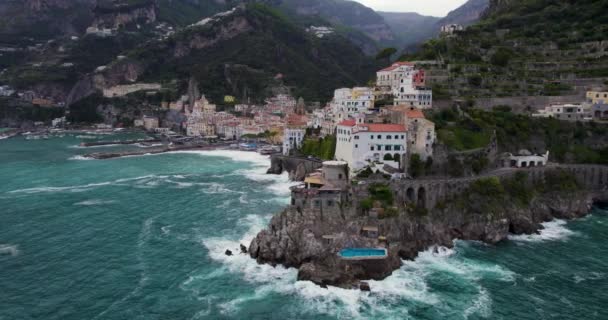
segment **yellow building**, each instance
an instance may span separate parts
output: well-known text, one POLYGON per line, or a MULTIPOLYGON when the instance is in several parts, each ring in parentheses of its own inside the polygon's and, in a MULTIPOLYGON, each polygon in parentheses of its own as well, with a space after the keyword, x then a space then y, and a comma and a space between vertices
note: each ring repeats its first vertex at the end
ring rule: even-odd
POLYGON ((608 104, 608 92, 606 91, 588 91, 586 94, 586 99, 588 103, 597 104, 608 104))

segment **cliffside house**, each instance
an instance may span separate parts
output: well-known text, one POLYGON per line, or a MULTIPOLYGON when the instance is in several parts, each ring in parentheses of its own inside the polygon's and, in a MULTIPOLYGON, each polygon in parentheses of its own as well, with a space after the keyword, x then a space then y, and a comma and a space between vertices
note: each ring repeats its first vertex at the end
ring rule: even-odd
POLYGON ((591 106, 587 104, 556 104, 548 106, 543 109, 537 111, 536 113, 532 114, 532 117, 536 117, 553 118, 560 120, 571 121, 588 121, 592 120, 591 111, 591 106))
POLYGON ((601 91, 590 91, 586 93, 586 103, 591 105, 591 114, 595 120, 608 120, 608 92, 604 91, 600 92, 601 91))
POLYGON ((409 62, 397 62, 390 66, 377 72, 377 78, 376 85, 378 90, 377 94, 382 95, 392 95, 394 98, 394 103, 397 105, 405 104, 420 108, 432 108, 432 90, 426 87, 426 72, 422 69, 417 69, 413 63, 409 62))
POLYGON ((398 157, 401 160, 407 151, 407 132, 406 127, 402 124, 374 124, 358 123, 354 119, 342 121, 337 127, 337 142, 335 156, 337 160, 345 161, 348 165, 352 172, 365 168, 372 162, 381 162, 387 154, 392 158, 398 157))
POLYGON ((446 35, 452 35, 459 31, 465 30, 464 29, 464 27, 462 25, 458 24, 449 24, 441 26, 440 30, 441 34, 446 35))
POLYGON ((436 138, 435 124, 431 121, 425 118, 424 113, 419 109, 411 106, 403 105, 385 107, 382 112, 387 116, 390 123, 403 125, 407 128, 408 154, 418 154, 424 160, 433 155, 433 148, 436 138))
POLYGON ((374 93, 372 88, 364 87, 357 87, 353 88, 342 88, 334 91, 334 96, 330 104, 331 111, 334 117, 334 123, 338 123, 349 118, 355 117, 357 115, 368 112, 372 108, 374 107, 374 93))
POLYGON ((339 213, 340 205, 345 199, 349 182, 348 173, 348 163, 341 161, 326 161, 320 170, 309 175, 305 179, 304 184, 299 185, 291 188, 291 205, 296 207, 300 210, 308 209, 339 213))
POLYGON ((501 161, 501 165, 504 167, 513 167, 520 168, 533 167, 537 167, 546 166, 548 162, 549 156, 549 151, 542 155, 536 155, 527 150, 521 150, 515 155, 509 153, 505 153, 500 157, 501 161))

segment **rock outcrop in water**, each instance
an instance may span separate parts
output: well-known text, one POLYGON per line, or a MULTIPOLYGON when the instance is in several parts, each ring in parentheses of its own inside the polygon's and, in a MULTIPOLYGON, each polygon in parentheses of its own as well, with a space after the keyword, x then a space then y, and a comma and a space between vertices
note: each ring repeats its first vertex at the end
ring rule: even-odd
POLYGON ((393 209, 368 209, 361 200, 368 199, 369 195, 361 186, 349 188, 342 203, 330 207, 301 201, 301 197, 294 197, 290 206, 273 217, 267 229, 260 232, 249 247, 250 256, 259 262, 298 268, 298 279, 311 281, 322 286, 330 285, 351 288, 359 287, 360 280, 385 278, 401 265, 401 259, 414 259, 420 252, 437 245, 451 248, 455 239, 482 241, 491 245, 506 239, 509 234, 533 234, 542 229, 541 223, 556 219, 572 219, 584 216, 589 212, 594 202, 608 200, 608 190, 604 181, 608 181, 608 167, 597 172, 598 177, 591 178, 591 185, 580 180, 578 174, 569 174, 562 170, 545 172, 545 179, 537 180, 521 176, 497 178, 486 178, 473 183, 460 195, 438 203, 432 208, 426 208, 399 197, 398 183, 391 186, 395 199, 393 209), (389 250, 387 259, 354 261, 341 259, 338 254, 342 249, 349 247, 372 248, 385 247, 389 250))
POLYGON ((322 162, 318 160, 303 158, 305 157, 297 157, 287 156, 276 154, 271 156, 271 165, 267 172, 269 174, 281 174, 284 172, 288 172, 290 179, 296 181, 303 181, 306 176, 318 169, 322 166, 322 162))

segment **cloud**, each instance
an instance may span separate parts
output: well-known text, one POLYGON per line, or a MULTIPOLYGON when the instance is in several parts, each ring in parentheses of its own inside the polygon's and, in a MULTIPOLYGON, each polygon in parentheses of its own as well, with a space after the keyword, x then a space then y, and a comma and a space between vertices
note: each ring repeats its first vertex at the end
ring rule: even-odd
POLYGON ((378 11, 410 12, 416 12, 425 15, 429 15, 441 17, 445 16, 448 12, 457 8, 466 2, 468 0, 428 0, 424 1, 414 0, 354 0, 361 3, 378 11))

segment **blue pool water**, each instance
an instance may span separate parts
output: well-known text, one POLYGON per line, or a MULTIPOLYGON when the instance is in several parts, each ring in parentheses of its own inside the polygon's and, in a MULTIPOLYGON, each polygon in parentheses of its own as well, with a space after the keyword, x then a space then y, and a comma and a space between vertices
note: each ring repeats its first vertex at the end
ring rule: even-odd
POLYGON ((347 248, 340 251, 340 256, 345 258, 366 257, 385 257, 387 254, 386 249, 364 248, 347 248))

